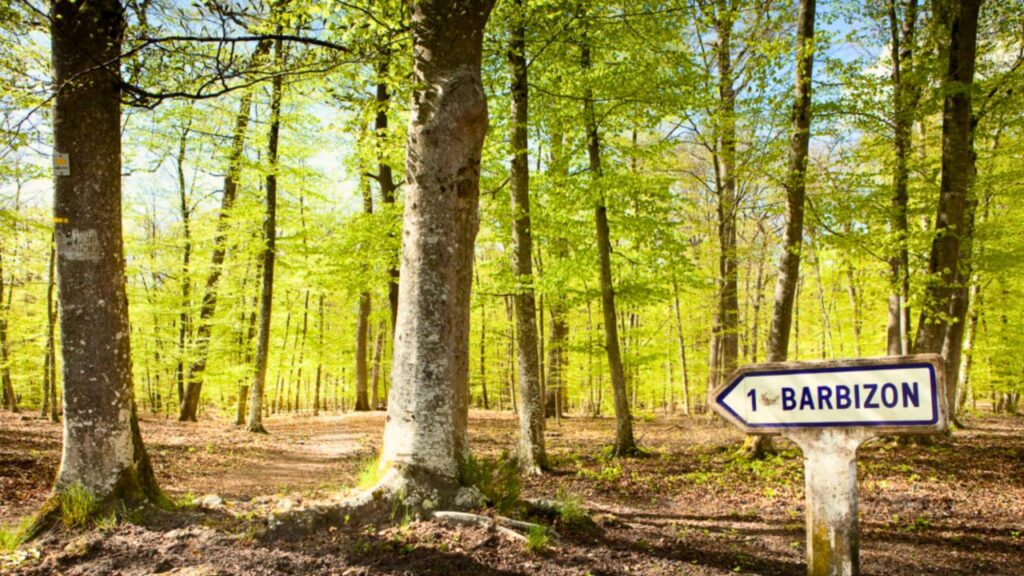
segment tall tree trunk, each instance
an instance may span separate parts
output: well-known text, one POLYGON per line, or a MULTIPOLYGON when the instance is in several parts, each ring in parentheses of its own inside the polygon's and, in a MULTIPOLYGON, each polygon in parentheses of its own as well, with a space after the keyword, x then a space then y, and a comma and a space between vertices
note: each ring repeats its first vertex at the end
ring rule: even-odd
MULTIPOLYGON (((247 431, 255 433, 267 433, 262 423, 264 392, 270 341, 274 273, 276 254, 276 225, 278 150, 283 80, 278 74, 272 82, 267 161, 270 168, 265 179, 266 196, 265 200, 266 210, 263 228, 264 247, 262 257, 262 286, 258 335, 253 384, 250 391, 249 414, 247 425, 247 431)), ((274 43, 275 69, 281 69, 284 59, 282 39, 277 39, 274 43)), ((279 24, 276 28, 276 34, 281 34, 282 28, 279 24)))
MULTIPOLYGON (((716 305, 716 310, 713 316, 712 322, 711 333, 708 345, 708 377, 707 390, 714 390, 719 385, 721 378, 720 362, 721 350, 720 326, 718 313, 716 305)), ((717 294, 715 299, 718 300, 717 294)))
MULTIPOLYGON (((303 373, 305 349, 308 332, 309 302, 310 291, 306 288, 305 292, 301 333, 301 337, 298 347, 298 359, 294 363, 295 367, 295 376, 294 380, 296 388, 295 400, 296 412, 300 412, 300 392, 303 386, 303 373)), ((307 389, 307 400, 308 398, 308 387, 307 389)))
POLYGON ((356 394, 355 411, 366 411, 370 410, 368 395, 368 342, 369 318, 371 311, 371 300, 369 292, 360 294, 359 303, 355 352, 356 356, 356 394))
POLYGON ((567 363, 566 349, 568 344, 569 327, 564 310, 552 307, 550 315, 550 340, 548 348, 547 375, 545 393, 545 416, 560 418, 564 415, 565 386, 565 367, 567 363))
MULTIPOLYGON (((568 360, 567 350, 569 333, 565 296, 559 290, 548 296, 550 329, 549 340, 547 348, 547 372, 543 388, 545 395, 545 416, 559 419, 564 415, 565 381, 564 377, 568 360)), ((564 148, 564 133, 560 125, 556 125, 551 134, 551 159, 548 172, 558 186, 564 185, 568 179, 569 155, 564 148)), ((556 262, 565 260, 569 255, 569 240, 563 236, 556 236, 550 239, 551 248, 550 253, 556 262)))
MULTIPOLYGON (((812 85, 814 52, 813 46, 816 0, 800 0, 797 30, 797 62, 793 105, 791 115, 789 162, 786 185, 787 199, 787 215, 783 249, 779 266, 771 324, 766 353, 769 362, 782 362, 787 360, 803 243, 803 226, 811 116, 812 85)), ((759 457, 772 450, 770 436, 748 436, 742 452, 749 457, 759 457)))
POLYGON ((64 392, 64 439, 60 465, 54 489, 58 494, 80 485, 102 503, 164 501, 143 443, 137 420, 132 375, 121 210, 121 101, 120 57, 125 20, 124 9, 116 0, 81 2, 57 0, 51 4, 51 51, 56 91, 54 111, 54 152, 68 155, 72 175, 55 176, 54 219, 56 223, 57 262, 64 392))
POLYGON ((382 408, 381 398, 379 391, 381 370, 381 366, 384 344, 384 338, 387 331, 387 321, 381 321, 378 325, 375 346, 371 379, 371 398, 370 402, 372 410, 378 410, 382 408))
MULTIPOLYGON (((377 153, 378 169, 377 180, 380 186, 382 203, 388 206, 395 205, 397 185, 394 181, 392 167, 385 161, 385 152, 387 144, 388 114, 390 104, 389 79, 389 71, 391 56, 390 49, 384 48, 381 52, 377 68, 376 103, 377 107, 374 127, 377 140, 377 153)), ((399 288, 399 271, 396 265, 389 268, 388 294, 391 327, 395 326, 397 315, 399 288)))
POLYGON ((511 407, 514 413, 518 415, 518 396, 516 390, 516 335, 517 331, 514 322, 514 304, 512 296, 506 295, 503 300, 505 305, 507 325, 509 326, 509 333, 507 344, 506 370, 508 393, 511 407))
POLYGON ((319 303, 318 307, 319 313, 318 344, 318 360, 315 378, 314 397, 314 416, 319 416, 321 408, 321 390, 323 371, 323 356, 325 328, 324 305, 324 295, 322 292, 319 297, 319 303))
POLYGON ((726 0, 720 0, 716 17, 718 43, 716 47, 719 75, 719 113, 717 134, 719 154, 718 195, 719 277, 718 334, 718 378, 727 378, 736 367, 738 355, 738 300, 737 277, 738 259, 736 251, 736 224, 738 205, 737 189, 736 134, 736 90, 734 84, 731 41, 736 14, 726 0))
MULTIPOLYGON (((982 285, 979 271, 973 270, 964 274, 967 279, 964 285, 969 284, 967 299, 968 310, 965 321, 965 332, 960 353, 961 358, 958 370, 956 401, 955 406, 950 404, 950 410, 956 415, 961 412, 969 396, 970 382, 970 373, 973 360, 974 343, 977 335, 982 299, 982 285)), ((991 196, 985 195, 980 219, 983 225, 988 218, 991 196)), ((979 238, 971 242, 977 243, 978 260, 984 260, 984 245, 979 238)))
POLYGON ((468 401, 469 308, 475 238, 478 229, 479 176, 482 147, 488 124, 487 105, 481 77, 483 31, 493 4, 492 0, 442 0, 415 3, 411 11, 415 83, 414 108, 409 126, 406 166, 408 188, 403 223, 403 239, 398 314, 395 328, 392 379, 380 466, 385 474, 377 490, 415 500, 418 493, 430 492, 433 504, 442 507, 452 504, 459 487, 460 465, 469 454, 467 437, 468 401))
MULTIPOLYGON (((252 104, 252 90, 247 90, 242 95, 235 121, 217 224, 210 269, 205 282, 194 341, 193 361, 188 371, 188 383, 181 403, 182 409, 178 419, 195 421, 209 354, 209 345, 218 296, 218 290, 227 248, 227 238, 230 225, 229 217, 238 194, 238 186, 244 161, 244 148, 252 104)), ((271 42, 265 40, 258 43, 252 59, 254 63, 263 58, 271 49, 271 42)))
POLYGON ((56 253, 55 236, 51 236, 50 244, 47 289, 47 328, 44 366, 43 389, 44 402, 41 417, 49 417, 53 423, 59 421, 56 394, 55 332, 56 312, 54 305, 54 293, 56 278, 56 253))
POLYGON ((815 10, 815 0, 800 0, 798 23, 798 61, 791 121, 789 160, 786 188, 787 196, 787 215, 783 249, 779 266, 770 332, 767 347, 768 362, 781 362, 787 359, 803 240, 804 206, 811 117, 811 83, 814 52, 813 45, 815 10))
POLYGON ((909 295, 908 206, 908 160, 911 154, 912 129, 920 93, 920 89, 912 78, 913 52, 916 40, 917 0, 908 0, 904 2, 902 32, 899 27, 896 0, 890 0, 889 7, 894 115, 894 141, 895 163, 893 178, 892 217, 891 228, 898 247, 889 260, 892 291, 890 295, 887 336, 887 351, 889 355, 909 354, 911 313, 908 302, 909 295))
POLYGON ((539 474, 546 465, 544 434, 544 411, 540 378, 536 307, 534 292, 532 263, 533 257, 529 189, 528 126, 528 85, 525 30, 526 11, 523 0, 515 0, 511 18, 510 44, 508 53, 511 75, 511 95, 512 117, 511 140, 512 154, 510 171, 513 254, 513 271, 517 284, 515 304, 519 383, 519 442, 518 453, 520 466, 527 474, 539 474))
MULTIPOLYGON (((759 355, 761 320, 761 311, 763 304, 766 280, 764 272, 765 262, 767 259, 767 248, 763 245, 757 264, 757 268, 752 307, 752 319, 750 331, 750 342, 749 346, 750 356, 750 363, 756 363, 759 361, 759 355)), ((758 225, 760 232, 764 232, 763 221, 759 221, 758 225)))
MULTIPOLYGON (((480 380, 482 391, 482 398, 484 410, 489 409, 489 403, 487 387, 487 374, 486 367, 487 363, 486 356, 487 332, 486 313, 486 307, 481 298, 480 305, 480 347, 479 351, 480 373, 480 380)), ((476 274, 476 281, 477 287, 479 290, 479 272, 477 269, 476 274)))
POLYGON ((834 357, 833 340, 831 329, 830 306, 827 305, 824 290, 823 283, 821 279, 821 267, 819 255, 815 252, 813 261, 814 265, 813 271, 817 288, 818 298, 821 315, 821 327, 820 346, 819 351, 821 360, 824 360, 830 357, 834 357))
MULTIPOLYGON (((614 452, 615 456, 628 456, 636 453, 638 449, 634 437, 626 380, 620 349, 611 265, 611 246, 607 208, 603 192, 597 191, 595 211, 595 223, 599 261, 599 274, 604 322, 606 351, 612 383, 616 416, 616 434, 614 452)), ((592 89, 588 86, 584 92, 584 119, 586 126, 588 158, 592 185, 595 190, 599 187, 602 174, 601 159, 601 147, 595 113, 592 89)), ((591 52, 588 40, 585 35, 581 42, 581 66, 585 74, 591 71, 591 52)))
POLYGON ((681 367, 683 403, 683 412, 687 415, 691 415, 691 407, 689 395, 689 386, 686 355, 686 348, 681 318, 681 306, 679 296, 678 284, 674 276, 672 280, 674 303, 675 320, 681 367))
MULTIPOLYGON (((369 392, 369 371, 368 367, 369 327, 371 308, 371 294, 367 291, 360 294, 357 324, 356 344, 355 348, 356 358, 356 396, 355 411, 367 411, 371 409, 368 396, 369 392)), ((364 177, 362 191, 364 214, 373 215, 373 202, 372 193, 368 180, 364 177)))
POLYGON ((946 316, 952 301, 961 263, 961 237, 967 232, 965 219, 974 167, 972 139, 972 91, 977 43, 978 22, 981 0, 962 0, 944 8, 954 10, 952 14, 940 14, 939 18, 949 22, 950 41, 948 71, 943 83, 945 94, 942 139, 942 171, 934 237, 931 248, 925 302, 920 316, 914 348, 915 353, 942 353, 947 329, 946 316))
POLYGON ((863 321, 861 315, 860 297, 857 289, 856 278, 856 274, 852 264, 847 266, 848 290, 848 294, 850 302, 852 318, 852 327, 854 350, 855 357, 861 357, 861 350, 860 341, 863 321))
POLYGON ((17 404, 17 397, 13 385, 10 369, 10 354, 8 336, 8 319, 9 307, 4 301, 4 286, 3 255, 0 253, 0 376, 2 380, 4 407, 15 413, 19 412, 17 404))
MULTIPOLYGON (((957 272, 956 285, 949 307, 950 322, 943 345, 942 353, 945 363, 947 394, 950 417, 957 426, 963 426, 958 417, 962 395, 959 389, 965 385, 963 379, 965 375, 960 365, 965 354, 973 346, 973 342, 965 343, 965 331, 971 329, 968 339, 973 339, 973 329, 967 326, 969 308, 972 302, 977 306, 978 284, 973 267, 974 245, 979 242, 974 237, 976 215, 978 204, 977 194, 972 194, 968 199, 966 210, 964 233, 960 240, 961 244, 960 266, 957 272)), ((971 149, 970 166, 973 180, 976 158, 973 148, 973 136, 974 124, 972 120, 971 149)), ((983 209, 982 221, 987 220, 990 199, 986 198, 983 209)), ((996 132, 992 152, 994 156, 999 144, 999 132, 996 132)))
MULTIPOLYGON (((284 380, 282 376, 284 372, 285 352, 287 348, 289 333, 290 335, 290 322, 292 315, 290 294, 286 294, 286 321, 284 331, 283 342, 279 356, 279 363, 276 370, 277 376, 275 383, 275 387, 274 396, 272 401, 271 412, 276 413, 284 410, 287 403, 291 403, 285 398, 288 398, 288 392, 284 387, 284 380)), ((261 254, 261 269, 265 260, 261 254)), ((262 295, 258 307, 262 310, 262 295)), ((261 279, 264 277, 261 272, 261 279)), ((262 285, 261 287, 261 296, 262 294, 262 285)))
POLYGON ((196 421, 196 413, 198 406, 198 394, 194 399, 196 404, 192 405, 193 397, 185 394, 186 369, 188 342, 191 329, 191 257, 192 249, 191 226, 191 211, 188 200, 185 166, 187 150, 187 141, 191 126, 187 126, 183 129, 180 139, 176 163, 179 192, 179 207, 182 220, 183 234, 183 243, 180 285, 181 295, 179 318, 178 350, 176 368, 176 380, 178 388, 180 406, 179 421, 196 421))

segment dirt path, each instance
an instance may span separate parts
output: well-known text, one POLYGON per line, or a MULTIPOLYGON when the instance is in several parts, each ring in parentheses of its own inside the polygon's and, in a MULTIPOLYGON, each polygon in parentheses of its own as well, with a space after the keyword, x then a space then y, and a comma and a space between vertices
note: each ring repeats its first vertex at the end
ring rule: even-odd
POLYGON ((235 455, 231 466, 219 466, 216 461, 209 462, 210 472, 198 478, 190 478, 180 485, 176 483, 166 486, 171 491, 185 491, 217 494, 223 497, 244 500, 262 495, 296 492, 315 493, 335 490, 351 481, 363 463, 374 456, 379 440, 379 431, 383 426, 383 414, 362 415, 332 415, 319 418, 270 418, 266 423, 270 434, 266 436, 253 435, 238 431, 231 434, 235 455))
MULTIPOLYGON (((337 490, 353 482, 361 466, 376 454, 384 421, 383 413, 327 415, 320 417, 269 417, 266 422, 270 435, 255 435, 221 422, 204 420, 198 423, 185 423, 143 415, 140 425, 162 488, 172 496, 216 494, 229 499, 248 500, 259 496, 292 493, 319 495, 337 490)), ((31 513, 46 497, 58 466, 61 437, 61 426, 30 416, 0 412, 0 502, 0 525, 12 524, 20 517, 31 513)))

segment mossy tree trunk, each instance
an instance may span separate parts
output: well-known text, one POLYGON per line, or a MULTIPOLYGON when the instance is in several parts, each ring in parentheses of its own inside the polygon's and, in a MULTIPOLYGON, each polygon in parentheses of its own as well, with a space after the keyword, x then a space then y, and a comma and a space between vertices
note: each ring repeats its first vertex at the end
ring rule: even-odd
POLYGON ((528 473, 539 474, 546 464, 544 434, 544 410, 541 390, 535 293, 533 286, 533 256, 529 190, 528 125, 528 73, 526 57, 526 11, 523 0, 516 0, 511 15, 510 45, 508 54, 511 76, 512 127, 511 132, 512 155, 510 176, 513 247, 513 270, 518 284, 514 300, 516 325, 520 432, 518 453, 521 468, 528 473))
POLYGON ((974 77, 979 15, 981 0, 961 0, 960 2, 936 3, 939 10, 937 16, 945 25, 949 35, 948 68, 942 85, 945 93, 942 132, 942 168, 939 197, 928 269, 929 277, 914 346, 914 353, 942 353, 951 310, 963 261, 962 254, 962 238, 968 234, 969 194, 974 174, 974 157, 972 135, 972 104, 971 89, 974 77))
POLYGON ((121 222, 121 86, 119 57, 125 21, 124 9, 117 0, 78 1, 56 0, 51 6, 51 49, 56 92, 54 112, 54 152, 68 155, 71 174, 55 176, 54 216, 57 246, 56 255, 64 392, 64 444, 54 491, 59 493, 80 485, 102 503, 160 501, 162 497, 138 427, 132 379, 124 255, 121 222))

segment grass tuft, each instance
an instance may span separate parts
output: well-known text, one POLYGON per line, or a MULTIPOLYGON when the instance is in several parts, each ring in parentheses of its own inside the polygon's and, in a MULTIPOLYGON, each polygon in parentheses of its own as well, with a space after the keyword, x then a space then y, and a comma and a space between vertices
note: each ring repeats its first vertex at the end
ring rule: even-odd
POLYGON ((86 527, 97 506, 95 496, 78 482, 59 494, 61 520, 67 528, 82 528, 86 527))
POLYGON ((540 553, 546 550, 549 546, 551 541, 551 537, 547 529, 543 526, 531 526, 527 532, 525 545, 527 550, 532 553, 540 553))
POLYGON ((559 523, 570 528, 577 529, 584 529, 592 527, 594 523, 592 519, 583 507, 581 499, 577 496, 569 494, 560 489, 557 493, 554 505, 559 518, 559 523))
POLYGON ((13 551, 28 540, 30 529, 34 519, 30 516, 21 519, 18 525, 7 527, 0 527, 0 553, 8 553, 13 551))
POLYGON ((374 487, 383 477, 383 473, 380 467, 378 458, 373 458, 366 461, 361 465, 357 483, 357 488, 363 490, 367 490, 374 487))
POLYGON ((109 513, 97 516, 94 521, 96 528, 102 532, 108 532, 113 530, 117 527, 118 519, 116 512, 112 510, 109 513))
POLYGON ((514 511, 520 503, 521 489, 518 461, 506 452, 496 459, 477 458, 471 455, 463 462, 462 471, 462 485, 476 487, 497 511, 504 514, 514 511))

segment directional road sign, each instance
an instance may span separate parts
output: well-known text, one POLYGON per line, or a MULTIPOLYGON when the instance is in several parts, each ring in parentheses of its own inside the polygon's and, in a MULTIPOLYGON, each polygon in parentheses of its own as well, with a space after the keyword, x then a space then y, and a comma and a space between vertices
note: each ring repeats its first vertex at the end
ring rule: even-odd
POLYGON ((789 430, 846 427, 882 428, 890 432, 920 432, 939 431, 945 429, 945 401, 940 357, 934 355, 911 356, 804 363, 798 362, 751 365, 738 369, 730 380, 713 392, 712 405, 718 413, 748 433, 775 433, 789 430))
POLYGON ((711 403, 715 411, 747 433, 782 433, 800 446, 804 456, 807 538, 807 564, 809 576, 846 576, 859 574, 859 533, 857 507, 856 452, 863 442, 880 433, 937 433, 945 430, 947 421, 946 397, 941 358, 937 355, 907 356, 806 363, 798 362, 750 365, 738 369, 728 381, 712 392, 711 403))

